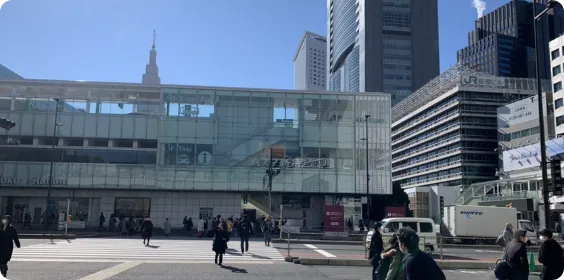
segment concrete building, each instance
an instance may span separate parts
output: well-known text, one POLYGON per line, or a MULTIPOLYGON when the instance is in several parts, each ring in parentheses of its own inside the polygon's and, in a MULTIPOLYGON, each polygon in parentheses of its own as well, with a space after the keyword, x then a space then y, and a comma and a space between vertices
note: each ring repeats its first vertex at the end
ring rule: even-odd
MULTIPOLYGON (((475 22, 475 29, 468 33, 468 46, 457 52, 457 62, 495 76, 520 77, 535 78, 535 58, 533 30, 533 5, 531 1, 521 0, 510 0, 510 2, 479 18, 475 22)), ((556 9, 547 14, 540 22, 539 30, 543 30, 543 34, 539 34, 539 43, 542 47, 540 51, 540 57, 545 58, 541 62, 541 78, 546 79, 550 78, 550 72, 548 56, 548 42, 564 30, 562 11, 556 9)), ((538 4, 538 13, 545 8, 544 4, 538 4)))
POLYGON ((384 92, 392 94, 392 105, 396 104, 413 92, 430 81, 439 74, 438 8, 437 0, 428 0, 424 1, 414 0, 327 0, 328 24, 327 66, 329 78, 327 87, 329 91, 364 92, 384 92))
MULTIPOLYGON (((79 227, 97 225, 100 212, 122 216, 138 216, 150 213, 155 224, 161 226, 166 218, 170 219, 173 227, 181 227, 183 216, 208 218, 218 214, 239 217, 244 208, 251 218, 270 212, 277 216, 282 204, 284 218, 301 227, 318 227, 323 221, 325 205, 333 205, 339 201, 356 201, 366 193, 365 138, 369 141, 370 194, 391 194, 390 120, 391 116, 391 102, 389 94, 362 93, 358 94, 229 88, 40 80, 0 80, 0 115, 16 122, 17 126, 5 134, 11 144, 0 144, 0 210, 11 215, 19 223, 24 212, 31 212, 35 224, 48 205, 66 212, 67 199, 71 199, 70 214, 78 218, 72 226, 79 227), (65 106, 46 107, 41 110, 27 110, 20 105, 29 100, 49 101, 57 98, 80 110, 67 110, 65 106), (281 173, 272 179, 272 208, 268 207, 268 178, 265 173, 270 164, 281 173), (136 110, 138 103, 158 108, 158 114, 139 114, 136 110), (51 198, 47 204, 47 190, 50 181, 52 186, 51 198), (372 114, 369 124, 364 121, 364 114, 372 114), (61 125, 53 138, 54 124, 61 125), (49 177, 51 160, 53 163, 53 177, 49 177), (59 108, 58 117, 55 121, 55 108, 59 108)), ((359 217, 361 213, 358 208, 347 209, 347 216, 359 217)))
POLYGON ((326 91, 326 65, 327 57, 326 53, 327 45, 325 37, 317 34, 306 31, 302 37, 301 41, 294 58, 294 85, 296 90, 317 91, 326 91))
POLYGON ((395 106, 392 113, 392 161, 393 181, 401 184, 402 188, 433 186, 447 186, 460 188, 478 182, 496 179, 496 169, 498 165, 498 157, 495 151, 498 145, 497 122, 497 108, 507 103, 525 98, 536 94, 536 84, 534 79, 496 77, 474 71, 460 65, 456 65, 395 106))
POLYGON ((550 62, 551 69, 553 97, 554 101, 553 103, 555 123, 556 127, 556 133, 558 137, 564 136, 564 101, 563 103, 564 96, 564 92, 562 89, 562 85, 564 82, 564 74, 562 73, 564 66, 564 36, 561 36, 550 42, 549 46, 551 63, 550 62))

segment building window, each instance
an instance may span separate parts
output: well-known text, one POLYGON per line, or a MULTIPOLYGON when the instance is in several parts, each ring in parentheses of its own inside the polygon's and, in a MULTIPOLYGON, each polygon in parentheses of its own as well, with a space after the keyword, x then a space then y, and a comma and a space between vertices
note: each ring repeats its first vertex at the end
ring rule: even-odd
POLYGON ((564 116, 560 116, 556 118, 556 125, 558 126, 564 123, 564 116))
POLYGON ((563 106, 563 99, 561 98, 556 100, 555 101, 555 109, 557 109, 563 106))
POLYGON ((552 73, 553 71, 553 76, 555 76, 561 73, 561 66, 559 65, 554 67, 553 66, 552 73))
POLYGON ((560 51, 561 50, 557 49, 551 52, 551 56, 553 60, 559 57, 560 55, 560 51))
POLYGON ((561 90, 562 88, 562 82, 558 82, 554 84, 554 90, 553 92, 555 93, 561 90))

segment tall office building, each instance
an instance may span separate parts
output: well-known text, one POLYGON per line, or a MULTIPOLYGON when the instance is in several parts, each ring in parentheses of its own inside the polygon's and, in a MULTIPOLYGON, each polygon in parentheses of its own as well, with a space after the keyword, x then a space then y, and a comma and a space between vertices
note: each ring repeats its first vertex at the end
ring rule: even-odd
POLYGON ((24 79, 23 77, 14 72, 8 68, 1 64, 0 65, 0 79, 4 79, 17 80, 24 79))
MULTIPOLYGON (((152 48, 150 52, 149 62, 146 66, 146 71, 144 75, 143 73, 142 80, 142 84, 149 85, 160 85, 161 81, 158 72, 158 67, 156 61, 157 54, 156 49, 156 32, 154 29, 153 37, 153 41, 152 48)), ((147 114, 151 114, 155 115, 159 114, 158 109, 159 107, 154 105, 136 104, 135 107, 135 113, 147 114)))
POLYGON ((326 37, 306 31, 302 37, 301 41, 294 58, 294 82, 296 90, 323 91, 326 89, 326 50, 327 48, 326 37))
POLYGON ((362 92, 385 92, 392 94, 392 103, 396 104, 414 91, 428 82, 439 74, 438 9, 437 0, 328 0, 328 44, 327 49, 328 57, 327 66, 329 74, 328 90, 333 91, 362 92))
MULTIPOLYGON (((498 76, 517 77, 536 77, 535 68, 535 59, 533 29, 533 4, 525 0, 511 0, 510 2, 487 14, 475 21, 475 29, 468 34, 468 46, 458 51, 457 56, 457 62, 473 68, 479 71, 498 76)), ((548 42, 563 31, 563 18, 561 10, 549 12, 539 23, 539 40, 542 47, 540 51, 541 63, 541 78, 546 79, 550 78, 550 61, 548 57, 548 42)), ((546 6, 539 4, 537 14, 546 6)))

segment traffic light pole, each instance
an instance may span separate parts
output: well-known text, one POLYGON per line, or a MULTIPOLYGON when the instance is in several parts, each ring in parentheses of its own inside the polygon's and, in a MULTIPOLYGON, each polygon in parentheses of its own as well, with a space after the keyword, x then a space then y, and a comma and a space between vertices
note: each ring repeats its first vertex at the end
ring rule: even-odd
POLYGON ((269 216, 272 216, 272 183, 274 175, 272 159, 272 148, 270 148, 269 155, 269 161, 268 174, 269 178, 268 185, 268 195, 269 203, 268 201, 269 212, 269 216))

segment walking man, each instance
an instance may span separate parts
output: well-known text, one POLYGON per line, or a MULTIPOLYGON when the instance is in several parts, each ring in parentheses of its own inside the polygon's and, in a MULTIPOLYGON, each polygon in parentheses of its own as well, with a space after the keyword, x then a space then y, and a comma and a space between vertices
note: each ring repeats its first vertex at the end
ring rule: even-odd
POLYGON ((248 215, 244 215, 243 219, 239 224, 238 232, 241 240, 241 252, 242 256, 245 252, 248 252, 249 246, 249 239, 252 235, 252 228, 247 216, 248 215))

